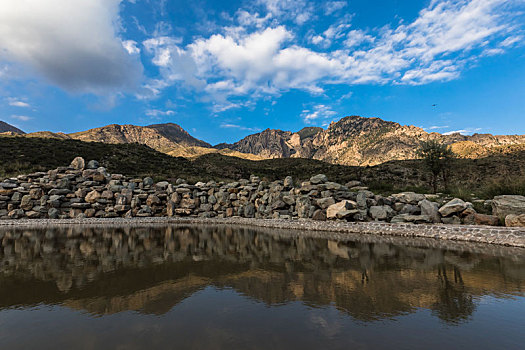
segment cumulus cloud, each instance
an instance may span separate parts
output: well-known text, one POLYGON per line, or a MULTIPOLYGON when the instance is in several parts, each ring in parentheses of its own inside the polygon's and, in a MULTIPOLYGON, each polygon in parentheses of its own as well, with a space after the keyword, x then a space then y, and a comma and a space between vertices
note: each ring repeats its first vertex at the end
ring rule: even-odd
POLYGON ((171 110, 166 110, 150 109, 145 112, 146 115, 152 117, 156 118, 166 116, 171 116, 175 115, 175 111, 171 110))
MULTIPOLYGON (((308 41, 325 50, 317 50, 301 45, 302 39, 296 31, 272 20, 301 9, 310 9, 308 3, 300 1, 257 0, 268 10, 266 14, 240 9, 237 14, 238 26, 225 27, 222 33, 199 38, 184 47, 180 39, 169 37, 156 37, 143 43, 147 52, 153 54, 152 62, 162 70, 162 77, 149 82, 150 89, 158 91, 178 81, 183 81, 214 97, 214 111, 222 111, 242 106, 228 99, 232 96, 249 96, 256 98, 270 94, 276 95, 292 89, 307 91, 314 94, 322 94, 327 84, 425 84, 436 81, 445 81, 458 78, 469 65, 485 55, 501 53, 520 42, 521 34, 515 32, 514 15, 503 0, 488 0, 432 1, 428 7, 423 9, 413 22, 399 24, 396 28, 382 27, 365 31, 351 27, 348 15, 318 34, 309 32, 308 41)), ((304 115, 305 121, 315 120, 322 110, 314 110, 304 115)))
POLYGON ((7 101, 10 106, 24 108, 30 108, 31 106, 30 104, 26 102, 19 99, 13 98, 8 98, 7 101))
POLYGON ((137 85, 142 73, 142 65, 136 56, 130 55, 134 50, 131 42, 122 40, 119 36, 119 7, 121 0, 18 0, 14 1, 3 1, 0 7, 0 61, 6 61, 29 69, 61 87, 72 92, 105 93, 109 90, 121 91, 137 85))
POLYGON ((256 132, 260 131, 260 129, 258 128, 254 128, 242 126, 237 124, 224 123, 219 126, 222 128, 236 129, 240 130, 256 132))
POLYGON ((347 6, 347 2, 345 1, 327 1, 325 5, 325 11, 326 15, 331 15, 336 12, 346 7, 347 6))
POLYGON ((11 115, 10 118, 13 119, 18 120, 24 122, 28 121, 34 118, 28 116, 22 115, 11 115))
POLYGON ((303 0, 257 0, 258 3, 264 5, 267 11, 272 17, 277 18, 284 18, 288 20, 292 19, 296 24, 301 25, 305 23, 313 17, 314 9, 313 5, 309 1, 303 0))
POLYGON ((443 133, 443 135, 461 134, 464 135, 470 135, 477 132, 483 130, 480 128, 468 128, 466 129, 456 130, 443 133))
POLYGON ((303 121, 307 124, 319 123, 323 124, 327 124, 327 120, 332 118, 338 114, 334 111, 328 106, 323 104, 319 104, 310 109, 303 110, 301 114, 303 121))

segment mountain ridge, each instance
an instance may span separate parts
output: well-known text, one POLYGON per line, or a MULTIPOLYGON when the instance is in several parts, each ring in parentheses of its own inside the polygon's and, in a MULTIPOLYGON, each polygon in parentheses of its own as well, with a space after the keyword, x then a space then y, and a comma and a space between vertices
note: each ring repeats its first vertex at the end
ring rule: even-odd
POLYGON ((424 141, 435 140, 450 145, 453 151, 458 157, 475 159, 494 154, 508 153, 525 149, 525 135, 501 135, 483 134, 463 135, 458 133, 442 134, 435 132, 428 132, 417 126, 400 124, 375 117, 348 116, 330 124, 326 129, 318 127, 306 127, 296 132, 274 129, 268 129, 249 135, 234 143, 223 143, 213 146, 206 142, 193 137, 179 125, 173 123, 155 124, 144 126, 112 124, 79 132, 68 134, 42 131, 23 135, 25 137, 37 137, 63 139, 74 139, 83 141, 119 144, 140 143, 171 156, 180 156, 191 159, 198 157, 204 154, 215 153, 247 159, 256 160, 279 158, 306 158, 325 161, 334 164, 357 166, 372 166, 394 160, 406 160, 415 159, 418 146, 424 141))

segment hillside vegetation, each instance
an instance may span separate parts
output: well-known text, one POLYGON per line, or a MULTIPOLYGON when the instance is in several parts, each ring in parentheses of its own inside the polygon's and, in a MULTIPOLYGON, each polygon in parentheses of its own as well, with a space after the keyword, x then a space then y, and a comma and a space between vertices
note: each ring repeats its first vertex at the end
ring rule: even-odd
MULTIPOLYGON (((429 174, 420 160, 392 161, 371 167, 344 166, 311 159, 293 158, 270 159, 257 161, 231 157, 216 153, 207 154, 191 159, 170 156, 141 144, 113 144, 42 138, 32 138, 13 136, 0 137, 0 178, 38 171, 44 171, 69 164, 74 157, 81 156, 88 160, 93 159, 97 160, 111 172, 135 176, 151 176, 157 179, 169 179, 184 178, 190 181, 223 180, 237 180, 254 174, 271 181, 290 175, 297 181, 306 180, 313 175, 320 173, 326 174, 330 180, 342 183, 352 180, 360 180, 376 191, 385 193, 406 190, 414 190, 420 192, 430 192, 429 174)), ((525 150, 511 153, 503 153, 479 159, 456 159, 452 160, 448 191, 465 198, 474 193, 486 199, 498 194, 525 194, 525 150)))

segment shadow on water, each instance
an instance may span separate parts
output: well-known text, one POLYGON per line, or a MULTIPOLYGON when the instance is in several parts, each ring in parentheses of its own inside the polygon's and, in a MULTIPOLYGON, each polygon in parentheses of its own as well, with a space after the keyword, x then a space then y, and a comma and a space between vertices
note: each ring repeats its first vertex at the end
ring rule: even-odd
POLYGON ((476 309, 477 300, 485 296, 511 297, 524 295, 523 284, 525 277, 525 249, 423 240, 366 236, 348 236, 344 239, 329 239, 287 231, 218 226, 89 227, 77 226, 67 228, 53 227, 42 229, 4 229, 0 231, 0 311, 16 308, 29 308, 38 305, 58 305, 100 316, 129 311, 153 315, 164 315, 192 295, 209 287, 224 290, 228 289, 271 307, 298 301, 311 308, 325 308, 331 306, 358 321, 372 322, 412 313, 419 309, 426 309, 443 321, 451 325, 469 321, 476 309))

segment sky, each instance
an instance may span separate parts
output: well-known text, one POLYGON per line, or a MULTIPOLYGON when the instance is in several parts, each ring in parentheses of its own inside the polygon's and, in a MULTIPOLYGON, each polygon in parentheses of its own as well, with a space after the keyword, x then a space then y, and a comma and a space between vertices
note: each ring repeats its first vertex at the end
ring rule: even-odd
POLYGON ((393 0, 381 1, 359 0, 318 1, 308 0, 194 0, 0 0, 0 119, 29 132, 48 130, 56 132, 73 132, 115 123, 141 125, 172 122, 180 125, 194 136, 213 144, 236 141, 245 136, 268 128, 297 131, 306 126, 325 126, 348 115, 380 118, 443 133, 459 132, 464 133, 525 134, 525 0, 393 0))

